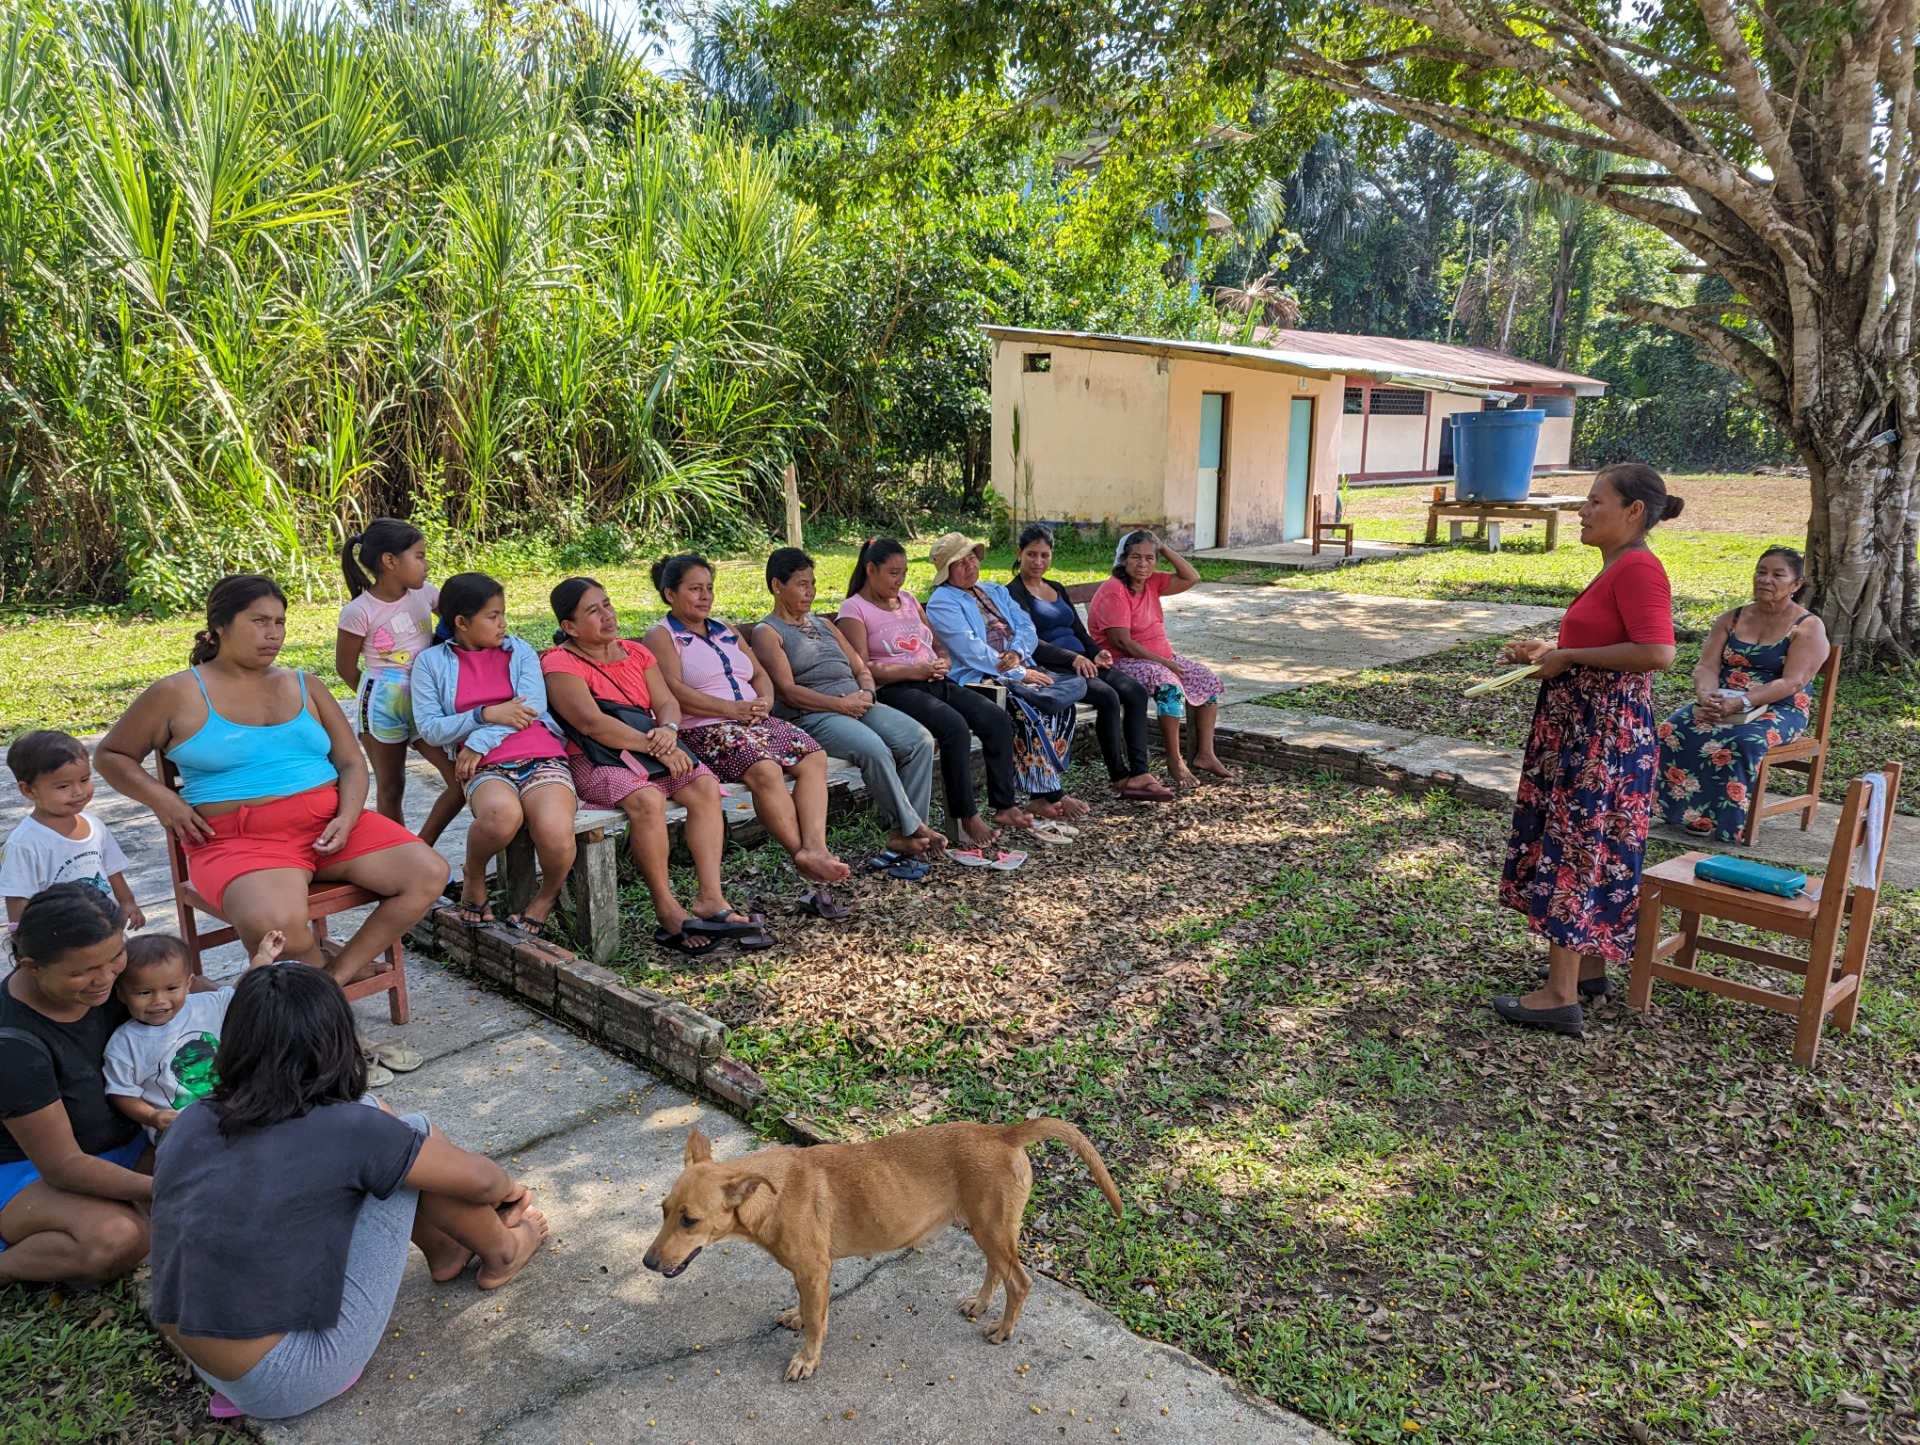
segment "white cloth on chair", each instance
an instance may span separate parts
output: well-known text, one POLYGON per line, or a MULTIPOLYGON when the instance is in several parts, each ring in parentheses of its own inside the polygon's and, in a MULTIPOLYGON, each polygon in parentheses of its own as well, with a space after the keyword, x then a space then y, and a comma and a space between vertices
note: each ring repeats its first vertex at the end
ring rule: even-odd
POLYGON ((1878 771, 1863 775, 1862 781, 1867 785, 1867 811, 1863 841, 1853 860, 1852 884, 1856 887, 1877 887, 1880 855, 1884 840, 1883 834, 1886 806, 1887 779, 1878 771))

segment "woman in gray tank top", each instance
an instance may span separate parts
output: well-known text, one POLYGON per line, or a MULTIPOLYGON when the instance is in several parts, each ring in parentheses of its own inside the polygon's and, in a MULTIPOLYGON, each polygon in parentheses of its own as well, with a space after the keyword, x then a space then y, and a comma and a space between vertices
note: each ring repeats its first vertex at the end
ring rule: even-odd
POLYGON ((913 718, 874 700, 876 687, 867 663, 854 652, 830 620, 811 614, 815 593, 814 560, 799 548, 778 548, 768 559, 766 575, 774 609, 754 629, 751 646, 775 686, 774 714, 805 730, 832 756, 850 760, 859 768, 887 835, 889 850, 909 857, 941 849, 946 841, 928 825, 935 748, 931 733, 913 718))

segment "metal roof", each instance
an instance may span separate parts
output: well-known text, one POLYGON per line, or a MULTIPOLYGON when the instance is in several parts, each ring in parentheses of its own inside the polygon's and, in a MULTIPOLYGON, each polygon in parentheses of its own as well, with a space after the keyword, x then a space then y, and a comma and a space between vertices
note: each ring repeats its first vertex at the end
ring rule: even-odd
POLYGON ((1477 394, 1527 387, 1565 387, 1584 397, 1604 394, 1605 382, 1521 360, 1493 350, 1383 337, 1259 329, 1255 337, 1272 339, 1272 343, 1250 345, 987 325, 982 329, 991 339, 1030 342, 1167 357, 1182 356, 1324 379, 1342 375, 1418 389, 1477 394))

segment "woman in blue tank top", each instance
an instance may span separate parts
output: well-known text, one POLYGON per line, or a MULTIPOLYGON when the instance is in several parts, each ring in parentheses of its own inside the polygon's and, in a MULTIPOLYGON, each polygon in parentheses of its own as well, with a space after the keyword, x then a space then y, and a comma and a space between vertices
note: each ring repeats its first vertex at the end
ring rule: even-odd
POLYGON ((120 792, 146 804, 184 848, 191 885, 232 923, 249 952, 272 930, 287 935, 285 957, 327 968, 343 986, 373 972, 375 959, 426 914, 449 877, 445 859, 399 824, 365 810, 369 764, 332 694, 301 672, 274 665, 285 639, 286 600, 278 586, 267 577, 244 575, 221 579, 207 598, 207 627, 197 635, 189 669, 151 684, 103 739, 94 755, 99 774, 120 792), (307 887, 313 880, 350 882, 382 898, 366 923, 329 959, 308 928, 307 887), (146 772, 143 761, 157 751, 179 773, 178 793, 146 772))

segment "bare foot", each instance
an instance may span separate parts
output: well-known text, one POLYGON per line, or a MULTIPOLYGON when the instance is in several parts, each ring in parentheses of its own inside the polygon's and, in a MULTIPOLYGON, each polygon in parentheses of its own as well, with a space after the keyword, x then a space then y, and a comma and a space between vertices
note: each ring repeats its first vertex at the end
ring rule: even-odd
POLYGON ((924 824, 913 836, 920 846, 922 854, 937 857, 945 852, 948 840, 942 835, 924 824))
POLYGON ((1176 791, 1186 791, 1194 789, 1200 784, 1193 771, 1182 765, 1177 767, 1169 767, 1169 781, 1176 791))
POLYGON ((804 877, 816 883, 831 884, 842 882, 851 875, 851 868, 832 853, 822 850, 803 850, 793 855, 793 862, 796 868, 804 877))
POLYGON ((993 845, 997 840, 998 834, 980 815, 976 814, 967 818, 961 825, 962 831, 969 842, 977 848, 983 848, 993 845))
POLYGON ((437 1283, 447 1283, 459 1277, 471 1265, 481 1262, 480 1257, 451 1237, 442 1236, 442 1240, 431 1249, 422 1246, 422 1252, 427 1261, 431 1278, 437 1283))
POLYGON ((1208 754, 1195 756, 1193 767, 1199 771, 1204 772, 1221 781, 1236 781, 1238 776, 1215 756, 1208 754))
POLYGON ((1028 829, 1032 827, 1034 820, 1031 813, 1016 806, 998 811, 995 816, 995 823, 1002 827, 1017 829, 1028 829))
POLYGON ((1076 822, 1088 816, 1091 810, 1089 805, 1080 799, 1070 796, 1064 796, 1052 802, 1037 802, 1030 804, 1030 811, 1047 818, 1065 822, 1076 822))
POLYGON ((888 834, 885 847, 896 853, 910 857, 917 856, 926 851, 929 844, 918 835, 906 835, 896 832, 888 834))
POLYGON ((546 1241, 549 1231, 548 1221, 541 1211, 529 1210, 523 1219, 510 1229, 513 1251, 507 1263, 498 1269, 483 1267, 477 1275, 477 1283, 484 1291, 501 1287, 519 1273, 546 1241))

